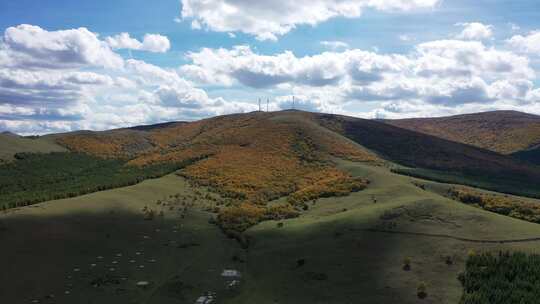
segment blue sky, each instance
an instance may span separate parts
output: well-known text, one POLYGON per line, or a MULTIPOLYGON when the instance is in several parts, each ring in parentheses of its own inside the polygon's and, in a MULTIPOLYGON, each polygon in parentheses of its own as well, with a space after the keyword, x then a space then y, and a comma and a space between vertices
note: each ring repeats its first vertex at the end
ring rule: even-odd
POLYGON ((26 134, 87 129, 102 129, 170 120, 187 120, 239 111, 252 111, 259 97, 270 98, 274 110, 285 108, 294 94, 306 110, 332 112, 364 117, 388 117, 437 116, 496 109, 521 109, 540 114, 538 79, 540 40, 540 8, 536 1, 467 0, 380 0, 376 6, 362 0, 272 1, 261 3, 244 0, 164 0, 151 2, 138 0, 50 1, 0 1, 0 29, 5 36, 0 42, 0 128, 26 134), (129 40, 119 40, 122 33, 128 34, 129 40), (144 40, 149 33, 154 40, 144 40), (78 31, 84 27, 89 33, 78 31), (80 81, 89 77, 94 81, 80 81))

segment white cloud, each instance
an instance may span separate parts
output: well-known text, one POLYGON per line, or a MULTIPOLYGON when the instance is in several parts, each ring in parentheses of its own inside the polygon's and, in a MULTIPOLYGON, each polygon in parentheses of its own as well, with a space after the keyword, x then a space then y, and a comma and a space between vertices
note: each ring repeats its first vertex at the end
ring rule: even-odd
POLYGON ((363 9, 373 9, 383 11, 406 11, 425 8, 431 8, 438 4, 441 0, 299 0, 293 1, 285 0, 263 1, 237 0, 182 0, 182 10, 181 14, 183 19, 192 18, 192 28, 197 29, 205 28, 213 31, 224 32, 233 32, 238 31, 255 36, 260 40, 277 40, 279 36, 286 34, 299 25, 315 25, 335 17, 355 18, 361 16, 363 9))
POLYGON ((180 76, 178 70, 163 68, 138 60, 125 60, 114 52, 112 48, 142 49, 162 52, 170 44, 159 36, 147 34, 141 43, 127 34, 100 40, 98 35, 83 28, 74 30, 46 31, 36 26, 21 25, 7 29, 0 43, 0 130, 6 129, 23 134, 71 131, 81 129, 105 129, 174 120, 189 120, 238 111, 245 111, 254 109, 251 105, 239 102, 230 102, 218 97, 210 98, 206 92, 180 76))
POLYGON ((521 52, 528 53, 536 54, 540 53, 540 31, 534 31, 525 36, 520 35, 516 35, 511 38, 507 42, 510 46, 521 52))
POLYGON ((161 53, 167 52, 170 48, 170 42, 168 38, 164 36, 157 34, 146 34, 141 42, 136 39, 130 37, 129 33, 122 33, 115 36, 109 37, 106 38, 106 41, 111 48, 116 49, 128 49, 161 53))
MULTIPOLYGON (((3 54, 0 58, 4 57, 9 59, 8 65, 15 66, 31 66, 39 68, 59 68, 76 67, 86 65, 95 65, 110 68, 117 68, 122 66, 122 58, 111 50, 107 44, 99 40, 97 35, 84 28, 49 32, 37 26, 23 24, 15 27, 10 27, 5 31, 2 46, 3 54)), ((0 63, 7 63, 0 59, 0 63)))
POLYGON ((321 41, 320 44, 329 49, 333 50, 344 49, 349 48, 349 46, 346 42, 340 41, 321 41))
POLYGON ((511 52, 488 47, 479 41, 447 40, 438 40, 417 45, 414 51, 406 55, 390 54, 383 54, 355 49, 338 52, 326 52, 311 56, 297 57, 291 52, 285 52, 273 55, 262 55, 255 53, 249 46, 237 46, 231 49, 204 49, 186 56, 193 62, 181 69, 187 77, 196 82, 226 86, 240 85, 258 89, 275 90, 288 90, 308 101, 305 108, 312 109, 339 111, 340 107, 359 104, 415 102, 445 108, 462 108, 470 104, 484 105, 493 104, 501 100, 516 104, 530 102, 529 91, 533 89, 532 82, 536 76, 527 58, 511 52))
POLYGON ((517 47, 520 52, 484 44, 481 40, 437 40, 418 44, 407 54, 382 54, 377 51, 354 49, 324 52, 309 56, 298 56, 288 50, 274 54, 261 54, 248 46, 238 46, 227 49, 204 48, 186 55, 189 64, 174 68, 163 68, 140 60, 124 59, 113 50, 119 48, 141 49, 144 43, 126 34, 102 39, 86 29, 47 31, 35 26, 21 25, 7 30, 0 42, 0 130, 8 129, 20 133, 37 133, 67 131, 78 129, 102 129, 175 120, 190 120, 216 115, 255 110, 256 104, 229 100, 239 91, 245 101, 255 94, 275 97, 270 105, 273 110, 289 108, 292 95, 296 96, 296 106, 301 109, 370 117, 402 117, 452 114, 499 109, 518 109, 526 106, 528 111, 540 113, 540 89, 535 87, 536 75, 528 57, 534 46, 534 33, 520 38, 514 37, 507 42, 517 47), (211 85, 211 94, 202 89, 202 85, 211 85), (225 93, 228 100, 221 98, 225 93))
POLYGON ((470 40, 484 40, 492 38, 493 34, 493 25, 487 25, 477 22, 470 23, 459 23, 455 25, 463 27, 463 29, 461 33, 455 37, 459 39, 470 40))

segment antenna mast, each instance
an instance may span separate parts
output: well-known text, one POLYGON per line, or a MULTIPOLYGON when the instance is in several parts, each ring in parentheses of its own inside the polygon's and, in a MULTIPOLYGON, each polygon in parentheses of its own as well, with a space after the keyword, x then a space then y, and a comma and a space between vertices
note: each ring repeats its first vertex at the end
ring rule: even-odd
POLYGON ((261 98, 258 99, 259 113, 261 110, 261 98))
POLYGON ((269 98, 267 98, 267 104, 266 111, 269 112, 269 98))
POLYGON ((295 96, 293 95, 292 109, 294 110, 295 108, 295 96))

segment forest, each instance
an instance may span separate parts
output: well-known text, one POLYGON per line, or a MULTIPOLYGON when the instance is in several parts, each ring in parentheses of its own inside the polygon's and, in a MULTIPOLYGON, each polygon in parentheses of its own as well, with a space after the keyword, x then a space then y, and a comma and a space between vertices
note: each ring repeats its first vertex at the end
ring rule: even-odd
POLYGON ((149 178, 155 178, 165 175, 183 167, 184 163, 163 164, 140 167, 126 165, 125 161, 117 159, 105 159, 85 154, 60 152, 45 154, 33 154, 21 153, 16 155, 16 161, 0 165, 0 209, 6 209, 34 204, 45 201, 73 197, 93 192, 131 185, 135 184, 149 178))
POLYGON ((500 252, 494 253, 470 254, 466 264, 466 269, 464 273, 460 274, 459 279, 463 286, 464 292, 459 304, 487 304, 520 303, 537 303, 540 298, 540 255, 533 254, 500 252))

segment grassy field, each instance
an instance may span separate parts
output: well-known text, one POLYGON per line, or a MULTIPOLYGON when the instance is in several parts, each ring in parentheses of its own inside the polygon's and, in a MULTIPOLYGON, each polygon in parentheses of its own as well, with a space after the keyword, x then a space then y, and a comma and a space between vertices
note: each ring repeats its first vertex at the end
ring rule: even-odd
POLYGON ((240 268, 231 258, 242 254, 236 241, 227 239, 216 226, 208 224, 209 214, 198 209, 188 209, 183 220, 178 211, 156 205, 157 200, 164 200, 171 195, 191 193, 181 178, 171 175, 155 180, 150 180, 134 186, 10 210, 0 218, 5 230, 0 232, 0 240, 4 248, 11 250, 0 250, 0 285, 3 289, 0 298, 1 303, 30 303, 36 299, 41 303, 179 303, 193 303, 195 298, 207 291, 221 291, 224 287, 224 282, 220 275, 223 267, 240 268), (157 216, 152 220, 144 220, 142 210, 145 206, 164 211, 164 216, 157 216), (138 281, 147 281, 153 283, 145 289, 136 286, 138 281))
POLYGON ((205 189, 193 189, 180 177, 172 175, 123 188, 11 210, 0 217, 0 241, 4 247, 14 250, 0 250, 0 285, 3 291, 0 300, 6 303, 29 303, 36 298, 42 303, 192 303, 205 292, 216 292, 218 303, 440 303, 459 303, 463 290, 457 276, 464 270, 469 251, 479 252, 504 250, 536 253, 540 252, 540 242, 524 242, 504 243, 513 239, 540 238, 540 226, 465 205, 438 194, 450 185, 429 182, 426 191, 413 184, 417 179, 391 173, 385 168, 340 161, 339 167, 358 177, 370 179, 371 183, 365 190, 345 197, 319 199, 297 218, 280 221, 266 221, 246 230, 250 245, 246 251, 235 241, 227 238, 209 220, 216 215, 205 211, 213 203, 200 199, 187 199, 194 205, 181 213, 178 206, 155 203, 176 194, 190 198, 193 193, 205 189), (233 289, 226 288, 227 281, 219 275, 223 269, 237 269, 242 273, 241 284, 233 289), (165 213, 150 220, 144 220, 144 206, 165 213), (417 286, 425 281, 427 298, 418 299, 417 286), (137 287, 136 283, 144 280, 152 283, 148 288, 137 287), (403 261, 410 258, 410 270, 403 270, 403 261), (92 285, 96 282, 104 283, 96 288, 92 285))
POLYGON ((14 155, 17 153, 39 153, 62 152, 66 152, 67 150, 61 146, 55 143, 53 139, 47 137, 33 138, 35 139, 20 137, 15 135, 5 134, 0 134, 0 163, 14 160, 14 155))

